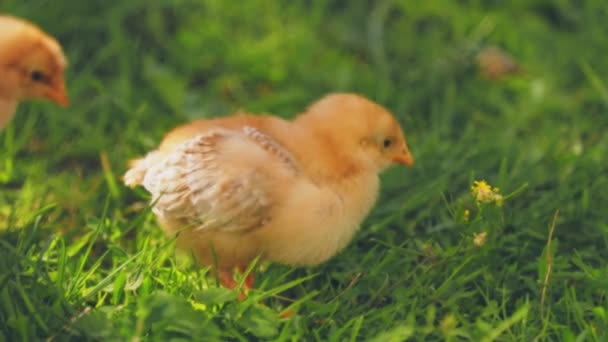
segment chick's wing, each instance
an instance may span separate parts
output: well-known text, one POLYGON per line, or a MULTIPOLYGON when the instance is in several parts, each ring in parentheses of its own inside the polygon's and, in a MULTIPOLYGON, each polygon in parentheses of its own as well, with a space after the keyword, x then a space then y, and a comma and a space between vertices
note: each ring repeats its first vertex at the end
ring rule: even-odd
POLYGON ((240 130, 213 129, 184 142, 172 152, 161 158, 154 152, 137 162, 132 170, 146 169, 140 182, 153 196, 153 211, 164 219, 185 221, 193 228, 198 230, 247 231, 264 225, 271 217, 273 205, 273 191, 287 178, 295 176, 298 172, 294 159, 286 149, 269 136, 254 128, 246 127, 240 130))

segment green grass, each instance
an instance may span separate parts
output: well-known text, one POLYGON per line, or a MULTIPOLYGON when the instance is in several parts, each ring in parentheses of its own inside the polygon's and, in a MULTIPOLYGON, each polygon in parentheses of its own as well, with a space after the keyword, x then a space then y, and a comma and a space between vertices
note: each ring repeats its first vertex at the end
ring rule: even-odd
POLYGON ((247 1, 233 5, 225 1, 83 1, 3 0, 0 9, 38 23, 63 43, 71 63, 67 79, 73 106, 66 110, 39 101, 22 104, 12 125, 0 135, 0 341, 54 340, 223 340, 434 341, 600 341, 608 339, 608 103, 606 24, 607 6, 603 0, 465 1, 247 1), (173 241, 164 237, 146 205, 146 194, 125 188, 120 181, 128 159, 154 148, 168 128, 195 118, 228 114, 239 109, 292 116, 321 95, 333 91, 357 91, 385 105, 400 117, 417 163, 414 169, 394 168, 384 175, 381 199, 350 246, 327 264, 307 270, 266 264, 248 300, 238 303, 234 293, 217 287, 212 276, 175 251, 173 241), (495 82, 481 79, 474 58, 480 50, 493 45, 508 51, 524 67, 524 72, 495 82), (491 204, 477 206, 469 190, 474 180, 485 179, 507 196, 501 208, 491 204), (486 231, 488 240, 480 247, 474 244, 474 235, 486 231), (297 314, 282 320, 278 312, 291 307, 297 314), (551 241, 548 236, 559 210, 551 241))

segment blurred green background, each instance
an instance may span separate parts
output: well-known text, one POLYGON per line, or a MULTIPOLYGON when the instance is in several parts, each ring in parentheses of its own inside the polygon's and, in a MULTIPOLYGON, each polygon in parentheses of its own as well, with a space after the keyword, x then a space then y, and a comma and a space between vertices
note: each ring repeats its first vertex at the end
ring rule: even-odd
POLYGON ((166 340, 170 338, 237 340, 273 339, 398 341, 405 340, 602 340, 608 338, 608 219, 608 144, 607 27, 608 5, 604 0, 458 1, 228 1, 210 0, 143 1, 1 0, 0 10, 32 21, 61 41, 70 62, 67 78, 72 106, 66 110, 45 102, 22 103, 11 127, 0 135, 0 228, 6 226, 0 254, 0 339, 166 340), (124 188, 120 182, 127 160, 155 148, 167 130, 191 119, 229 114, 240 109, 291 117, 323 94, 339 91, 357 92, 386 106, 400 118, 417 164, 412 170, 395 168, 383 176, 382 198, 349 248, 327 264, 310 270, 273 265, 261 277, 259 297, 272 296, 267 307, 225 299, 226 293, 206 283, 204 271, 186 263, 181 267, 148 211, 142 211, 147 196, 124 188), (484 178, 508 195, 502 208, 479 209, 470 198, 471 183, 484 178), (274 310, 290 303, 275 296, 278 292, 297 301, 297 316, 281 320, 274 310), (484 70, 512 63, 519 69, 484 78, 484 70), (478 248, 471 244, 473 236, 487 231, 488 243, 478 248), (560 210, 550 250, 546 247, 553 216, 560 210), (279 286, 299 279, 284 293, 279 286), (464 210, 471 211, 472 221, 464 221, 464 210))

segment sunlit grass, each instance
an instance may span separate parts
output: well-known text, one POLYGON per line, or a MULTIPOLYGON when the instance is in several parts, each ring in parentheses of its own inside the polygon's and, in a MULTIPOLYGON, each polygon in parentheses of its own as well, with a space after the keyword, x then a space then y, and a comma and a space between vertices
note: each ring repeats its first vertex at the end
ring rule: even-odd
POLYGON ((0 4, 0 10, 30 19, 58 37, 70 58, 68 81, 72 104, 67 110, 40 101, 22 104, 12 125, 0 135, 0 340, 196 340, 341 340, 600 341, 608 338, 608 223, 605 216, 608 203, 608 112, 605 24, 606 5, 600 0, 580 2, 527 1, 497 6, 480 2, 437 1, 420 3, 408 1, 349 2, 335 1, 245 2, 237 4, 218 1, 132 1, 109 4, 105 1, 7 1, 0 4), (320 95, 333 91, 356 91, 383 103, 400 117, 417 164, 413 169, 393 168, 383 176, 382 197, 351 245, 329 263, 309 269, 264 264, 248 300, 238 303, 236 293, 217 287, 214 277, 174 250, 174 242, 163 235, 148 208, 145 192, 123 188, 120 179, 128 160, 154 147, 169 128, 193 118, 223 115, 241 109, 291 117, 320 95), (486 47, 500 47, 522 67, 520 73, 495 80, 484 79, 477 65, 477 54, 486 47), (486 204, 470 189, 483 179, 490 185, 486 204))

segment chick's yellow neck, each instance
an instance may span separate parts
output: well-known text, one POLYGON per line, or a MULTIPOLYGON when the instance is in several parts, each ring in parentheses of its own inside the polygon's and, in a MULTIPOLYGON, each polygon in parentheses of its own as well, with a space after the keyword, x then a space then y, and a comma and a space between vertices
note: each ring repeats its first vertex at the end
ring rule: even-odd
POLYGON ((374 173, 374 170, 367 170, 366 166, 359 162, 355 156, 357 151, 352 151, 352 146, 345 146, 335 139, 325 131, 317 129, 313 126, 303 125, 299 122, 291 122, 288 129, 282 128, 274 131, 272 135, 293 154, 298 163, 298 165, 311 180, 319 185, 326 184, 338 185, 342 183, 349 183, 351 179, 359 177, 363 173, 374 173))

